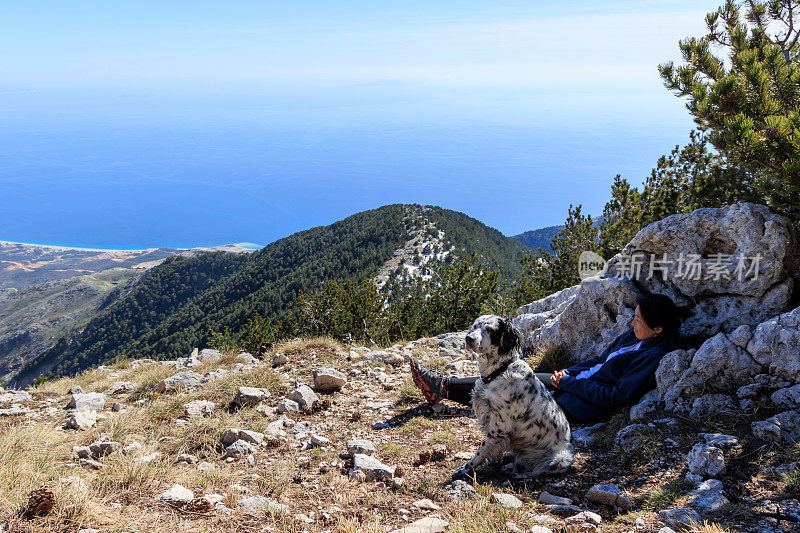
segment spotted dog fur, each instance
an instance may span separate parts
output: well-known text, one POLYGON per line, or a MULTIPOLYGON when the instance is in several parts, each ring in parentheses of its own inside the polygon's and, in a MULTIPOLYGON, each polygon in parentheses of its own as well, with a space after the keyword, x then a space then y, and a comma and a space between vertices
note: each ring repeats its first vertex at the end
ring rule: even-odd
POLYGON ((574 461, 570 427, 563 411, 526 362, 518 357, 519 338, 509 323, 499 316, 483 315, 474 322, 466 338, 466 348, 474 352, 481 378, 474 387, 472 405, 479 425, 485 436, 474 457, 467 463, 456 471, 456 475, 468 475, 486 461, 500 460, 506 452, 512 452, 515 460, 505 469, 528 476, 564 473, 574 461), (492 380, 488 379, 507 362, 510 366, 492 380))

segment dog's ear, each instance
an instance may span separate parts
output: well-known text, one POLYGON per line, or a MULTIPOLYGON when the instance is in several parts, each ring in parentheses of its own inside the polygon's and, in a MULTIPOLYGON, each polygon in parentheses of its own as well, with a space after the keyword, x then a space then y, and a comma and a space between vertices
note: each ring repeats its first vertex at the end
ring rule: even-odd
POLYGON ((502 333, 499 345, 499 353, 505 354, 513 351, 519 345, 519 337, 510 322, 511 321, 503 320, 500 326, 502 333))

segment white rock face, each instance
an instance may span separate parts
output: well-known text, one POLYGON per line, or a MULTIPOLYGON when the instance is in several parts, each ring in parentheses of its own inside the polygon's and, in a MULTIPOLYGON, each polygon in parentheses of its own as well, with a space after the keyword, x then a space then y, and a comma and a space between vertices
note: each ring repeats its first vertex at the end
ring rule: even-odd
POLYGON ((84 431, 94 427, 97 421, 97 413, 94 411, 77 411, 71 415, 64 427, 67 429, 74 429, 84 431))
POLYGON ((28 392, 23 390, 24 391, 13 391, 3 392, 0 396, 0 403, 15 403, 27 401, 31 400, 31 396, 28 392))
POLYGON ((701 483, 698 487, 689 493, 687 503, 691 506, 702 511, 714 511, 726 504, 730 503, 724 494, 722 482, 716 479, 711 479, 701 483))
MULTIPOLYGON (((620 253, 613 257, 597 276, 584 279, 580 284, 519 308, 514 323, 522 333, 524 347, 531 347, 543 343, 565 349, 583 359, 599 354, 615 337, 629 328, 639 290, 631 280, 636 281, 645 291, 669 296, 678 305, 694 307, 680 330, 684 336, 707 338, 720 332, 731 333, 743 324, 754 326, 786 310, 794 283, 791 273, 797 265, 798 252, 791 236, 791 224, 787 218, 770 212, 766 206, 741 202, 728 207, 698 209, 691 213, 673 215, 644 227, 620 253), (695 275, 696 270, 687 270, 690 258, 700 269, 700 275, 695 275), (740 257, 747 268, 739 274, 735 270, 740 257), (678 259, 683 253, 682 272, 678 272, 678 259)), ((736 338, 739 343, 747 331, 741 331, 736 338)))
POLYGON ((104 408, 106 400, 105 394, 101 393, 82 393, 80 394, 73 394, 70 401, 67 406, 67 409, 74 409, 77 411, 83 411, 100 410, 104 408))
POLYGON ((210 362, 217 362, 222 358, 222 354, 218 350, 212 349, 204 349, 196 356, 199 361, 203 363, 210 362))
POLYGON ((321 368, 313 370, 314 389, 325 392, 340 390, 347 382, 346 375, 337 370, 330 368, 321 368))
POLYGON ((757 326, 753 332, 753 336, 747 345, 747 351, 752 354, 755 360, 768 369, 768 373, 790 381, 794 383, 800 383, 800 358, 797 354, 800 350, 800 306, 791 311, 765 321, 757 326))
POLYGON ((348 455, 352 456, 356 454, 371 454, 375 452, 376 448, 374 444, 370 441, 361 439, 353 439, 346 442, 346 446, 348 455))
POLYGON ((235 441, 226 447, 226 451, 225 458, 230 457, 236 459, 247 457, 255 453, 256 449, 250 442, 240 439, 235 441))

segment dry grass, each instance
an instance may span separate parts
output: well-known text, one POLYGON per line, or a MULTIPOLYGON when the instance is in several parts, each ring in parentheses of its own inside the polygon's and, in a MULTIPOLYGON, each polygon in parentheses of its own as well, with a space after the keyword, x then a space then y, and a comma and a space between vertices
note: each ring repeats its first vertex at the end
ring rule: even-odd
POLYGON ((323 336, 308 338, 297 338, 279 342, 274 348, 274 353, 282 353, 288 356, 306 353, 313 351, 343 352, 347 351, 344 345, 332 337, 323 336))
POLYGON ((535 372, 551 372, 567 368, 575 363, 574 359, 565 349, 546 343, 541 343, 535 347, 529 358, 529 363, 535 372))

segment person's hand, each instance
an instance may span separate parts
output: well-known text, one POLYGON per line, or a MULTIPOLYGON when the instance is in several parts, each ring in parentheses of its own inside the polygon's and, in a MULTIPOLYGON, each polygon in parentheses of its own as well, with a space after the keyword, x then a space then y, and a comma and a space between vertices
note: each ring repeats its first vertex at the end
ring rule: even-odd
POLYGON ((555 388, 558 388, 558 384, 560 380, 561 377, 567 374, 565 370, 561 370, 559 371, 554 371, 553 375, 550 378, 555 388))

